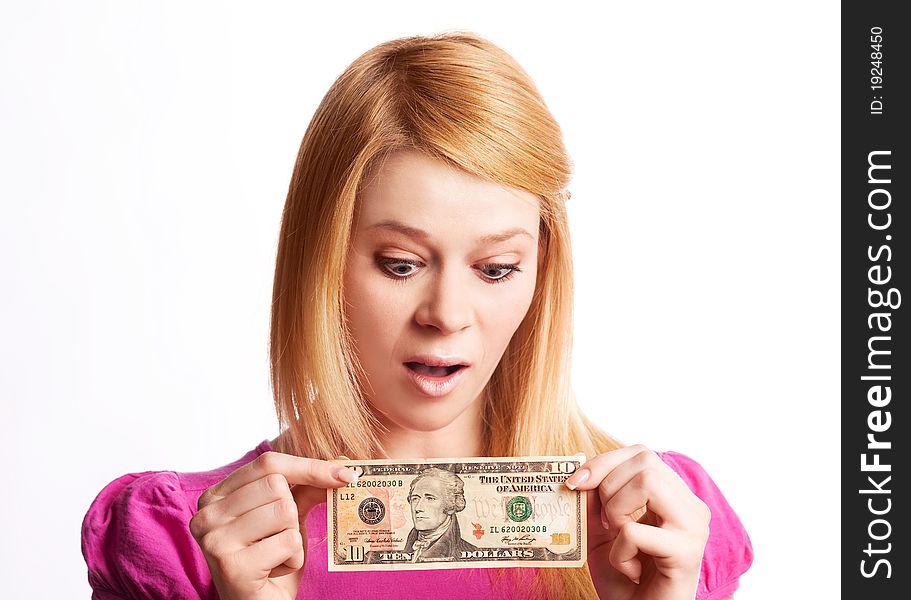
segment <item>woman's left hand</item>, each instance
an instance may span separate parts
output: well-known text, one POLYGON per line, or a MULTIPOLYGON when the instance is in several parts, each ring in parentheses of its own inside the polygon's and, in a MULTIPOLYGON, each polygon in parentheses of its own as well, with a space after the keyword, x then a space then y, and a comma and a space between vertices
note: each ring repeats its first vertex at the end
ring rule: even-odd
POLYGON ((601 454, 587 462, 565 482, 571 489, 588 490, 588 564, 595 587, 601 600, 693 600, 699 578, 703 554, 709 533, 710 509, 688 487, 685 483, 656 453, 640 444, 601 454))

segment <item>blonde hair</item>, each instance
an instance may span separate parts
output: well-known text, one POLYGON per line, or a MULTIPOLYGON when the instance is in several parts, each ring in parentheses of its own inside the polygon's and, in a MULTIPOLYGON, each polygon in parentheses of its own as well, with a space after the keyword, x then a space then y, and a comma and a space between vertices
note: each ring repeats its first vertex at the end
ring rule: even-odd
MULTIPOLYGON (((359 187, 390 152, 403 149, 418 150, 479 177, 540 197, 539 274, 530 307, 486 386, 485 421, 488 456, 597 454, 623 446, 587 420, 579 409, 570 386, 573 289, 572 263, 566 207, 571 167, 559 127, 528 75, 510 55, 486 40, 470 33, 448 33, 430 37, 415 36, 382 43, 359 57, 336 80, 317 109, 300 146, 282 218, 274 282, 270 341, 271 379, 280 429, 288 428, 284 451, 322 459, 384 456, 377 423, 359 386, 362 374, 345 320, 342 282, 359 187)), ((552 597, 596 598, 586 567, 578 570, 539 570, 539 592, 552 597)))

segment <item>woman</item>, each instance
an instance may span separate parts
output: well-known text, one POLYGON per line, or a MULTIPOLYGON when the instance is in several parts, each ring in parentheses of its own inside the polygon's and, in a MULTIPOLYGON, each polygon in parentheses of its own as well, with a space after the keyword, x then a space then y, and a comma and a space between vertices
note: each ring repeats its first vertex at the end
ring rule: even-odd
POLYGON ((624 447, 582 416, 569 386, 572 309, 572 266, 565 204, 571 169, 559 128, 528 76, 509 54, 469 33, 393 40, 366 52, 339 77, 317 110, 301 144, 284 211, 275 274, 271 336, 272 383, 282 435, 222 469, 196 474, 152 473, 127 475, 106 487, 90 509, 83 527, 83 549, 97 597, 211 597, 249 599, 372 596, 659 599, 728 597, 753 558, 748 536, 712 481, 696 463, 677 453, 655 453, 641 446, 624 447), (359 458, 568 455, 583 452, 592 458, 566 484, 589 492, 589 563, 582 569, 466 569, 442 571, 328 573, 326 567, 324 490, 351 482, 354 473, 329 461, 340 456, 359 458))

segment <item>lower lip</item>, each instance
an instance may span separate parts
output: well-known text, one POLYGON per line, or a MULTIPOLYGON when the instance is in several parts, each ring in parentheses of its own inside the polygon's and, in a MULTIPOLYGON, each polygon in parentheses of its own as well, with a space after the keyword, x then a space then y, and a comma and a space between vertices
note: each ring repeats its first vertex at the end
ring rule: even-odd
POLYGON ((419 391, 426 396, 434 398, 444 396, 452 391, 458 383, 463 375, 470 367, 463 367, 455 372, 444 377, 433 377, 417 373, 403 364, 403 367, 419 391))

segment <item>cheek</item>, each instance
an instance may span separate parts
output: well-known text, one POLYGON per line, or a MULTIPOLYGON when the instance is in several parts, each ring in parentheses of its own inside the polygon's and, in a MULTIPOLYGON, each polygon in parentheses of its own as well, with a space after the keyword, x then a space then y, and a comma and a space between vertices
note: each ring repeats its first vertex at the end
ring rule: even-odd
POLYGON ((380 341, 394 326, 395 316, 398 312, 388 296, 388 287, 377 282, 375 277, 364 275, 365 266, 361 264, 352 264, 347 271, 344 281, 344 290, 345 311, 354 341, 364 344, 380 341))
POLYGON ((501 343, 505 346, 525 317, 531 304, 534 292, 534 282, 532 278, 530 283, 523 282, 524 284, 520 289, 519 285, 507 299, 502 298, 497 302, 491 303, 491 309, 488 313, 492 318, 489 322, 498 337, 504 338, 501 343))

